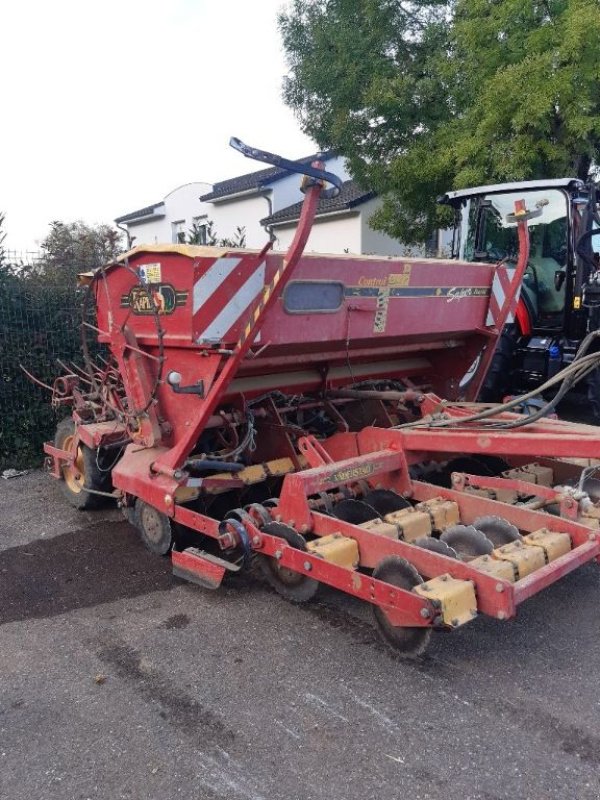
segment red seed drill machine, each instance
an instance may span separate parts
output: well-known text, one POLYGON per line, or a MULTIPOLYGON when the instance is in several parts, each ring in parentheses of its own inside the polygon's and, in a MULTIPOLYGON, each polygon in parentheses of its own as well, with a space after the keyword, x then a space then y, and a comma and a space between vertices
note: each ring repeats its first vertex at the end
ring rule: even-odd
MULTIPOLYGON (((287 253, 272 252, 270 242, 261 251, 182 245, 140 246, 84 279, 88 282, 83 324, 85 367, 74 367, 54 382, 53 404, 71 404, 73 414, 58 425, 55 442, 45 444, 48 466, 76 508, 91 508, 107 495, 116 500, 152 552, 171 556, 174 574, 216 590, 226 574, 256 569, 278 593, 295 602, 309 601, 324 583, 370 603, 383 639, 405 657, 422 653, 434 629, 454 629, 482 613, 508 621, 524 600, 600 554, 598 491, 587 460, 600 456, 600 436, 597 428, 512 411, 519 400, 492 407, 473 403, 491 359, 499 332, 513 313, 528 257, 527 219, 537 213, 518 201, 508 223, 518 228, 520 251, 517 263, 495 265, 430 259, 303 254, 319 202, 337 194, 341 182, 318 162, 307 166, 231 141, 244 155, 303 175, 304 202, 295 237, 287 253), (96 335, 100 353, 92 358, 88 339, 96 335)), ((567 374, 553 379, 577 380, 598 365, 598 356, 583 348, 567 374)))

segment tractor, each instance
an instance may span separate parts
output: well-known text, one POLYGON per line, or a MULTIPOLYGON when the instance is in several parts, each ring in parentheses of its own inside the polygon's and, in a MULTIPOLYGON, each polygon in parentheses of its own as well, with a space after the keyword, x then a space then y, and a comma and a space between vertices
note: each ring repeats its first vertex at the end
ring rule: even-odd
MULTIPOLYGON (((496 184, 448 192, 439 199, 440 203, 449 205, 455 210, 452 244, 452 257, 466 262, 511 263, 518 257, 517 223, 506 221, 506 215, 513 207, 516 199, 523 199, 528 208, 538 210, 539 215, 529 221, 530 253, 514 318, 503 329, 480 393, 480 399, 485 402, 499 401, 505 396, 527 392, 542 385, 573 360, 586 334, 599 326, 596 276, 600 246, 596 187, 574 178, 565 178, 496 184)), ((600 382, 594 373, 588 380, 588 393, 594 418, 600 421, 600 382)), ((476 372, 476 363, 468 376, 476 372)))

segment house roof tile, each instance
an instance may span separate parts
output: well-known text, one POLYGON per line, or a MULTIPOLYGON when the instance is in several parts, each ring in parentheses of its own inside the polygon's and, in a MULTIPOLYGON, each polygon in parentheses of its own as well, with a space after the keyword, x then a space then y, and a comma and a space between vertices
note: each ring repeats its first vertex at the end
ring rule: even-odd
MULTIPOLYGON (((272 167, 262 170, 234 177, 230 179, 215 183, 212 191, 200 197, 200 201, 212 201, 251 190, 260 188, 283 178, 290 174, 287 170, 277 167, 272 167)), ((318 159, 326 161, 330 159, 335 155, 333 151, 315 154, 296 160, 301 164, 306 164, 318 159)))
POLYGON ((130 221, 148 216, 152 216, 157 208, 164 205, 164 200, 159 202, 121 216, 115 219, 116 224, 130 221))
MULTIPOLYGON (((320 199, 317 211, 317 216, 353 208, 371 199, 376 196, 376 192, 364 190, 350 179, 342 183, 340 192, 335 198, 320 199)), ((302 201, 279 210, 273 214, 261 220, 261 224, 266 226, 279 224, 284 222, 297 220, 300 216, 302 201)))

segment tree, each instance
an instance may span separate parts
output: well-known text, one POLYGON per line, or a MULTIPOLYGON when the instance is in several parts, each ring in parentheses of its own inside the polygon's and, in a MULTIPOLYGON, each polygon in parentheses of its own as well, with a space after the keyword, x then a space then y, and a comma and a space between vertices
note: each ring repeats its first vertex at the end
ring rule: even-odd
POLYGON ((447 210, 436 205, 436 196, 452 188, 511 180, 576 175, 586 179, 600 151, 600 47, 596 33, 600 26, 600 4, 595 0, 443 0, 436 2, 385 0, 294 0, 290 10, 280 15, 279 22, 290 71, 284 82, 284 99, 296 111, 303 129, 323 147, 334 148, 348 159, 351 172, 361 184, 382 194, 385 203, 372 220, 373 226, 407 242, 425 241, 436 226, 447 220, 447 210))
POLYGON ((42 257, 35 267, 46 276, 64 282, 74 282, 78 273, 94 269, 115 259, 122 251, 121 234, 109 225, 103 224, 95 226, 85 224, 81 221, 66 223, 55 221, 50 224, 51 231, 41 244, 42 257))

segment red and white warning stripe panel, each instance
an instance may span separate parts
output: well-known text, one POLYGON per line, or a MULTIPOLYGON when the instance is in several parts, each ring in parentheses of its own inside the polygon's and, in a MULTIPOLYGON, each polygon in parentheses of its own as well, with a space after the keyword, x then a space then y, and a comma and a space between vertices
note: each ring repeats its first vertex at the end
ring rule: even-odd
POLYGON ((256 257, 223 256, 211 263, 199 275, 194 282, 192 306, 192 316, 194 339, 197 343, 231 342, 237 340, 238 327, 245 323, 248 311, 265 286, 265 262, 257 263, 256 257))
POLYGON ((513 291, 513 284, 515 273, 515 267, 502 266, 497 268, 494 276, 489 306, 485 324, 489 327, 491 326, 502 327, 506 324, 514 322, 516 306, 520 295, 521 285, 517 286, 510 304, 506 318, 503 322, 501 319, 501 315, 506 299, 513 291))

